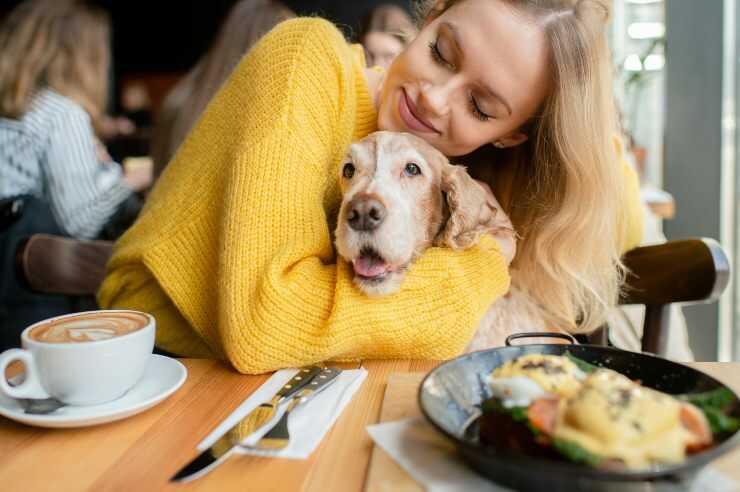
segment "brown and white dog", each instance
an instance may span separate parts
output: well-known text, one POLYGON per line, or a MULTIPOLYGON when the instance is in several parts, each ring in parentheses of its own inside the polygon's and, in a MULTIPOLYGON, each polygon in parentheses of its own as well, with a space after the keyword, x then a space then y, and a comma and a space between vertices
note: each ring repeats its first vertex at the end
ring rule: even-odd
MULTIPOLYGON (((337 253, 352 264, 355 274, 354 280, 360 291, 373 296, 392 294, 398 290, 409 265, 430 246, 445 246, 455 249, 465 249, 475 245, 483 233, 493 234, 498 240, 504 255, 510 264, 516 252, 516 240, 512 223, 490 191, 469 176, 464 167, 450 164, 447 158, 424 140, 411 134, 388 132, 376 132, 351 146, 340 167, 339 178, 343 195, 336 231, 337 253)), ((506 335, 520 331, 545 331, 534 307, 523 295, 509 295, 494 303, 484 317, 468 351, 502 344, 506 335)))
POLYGON ((386 295, 397 291, 408 267, 424 250, 433 245, 446 246, 456 249, 466 249, 477 242, 481 234, 488 232, 504 237, 509 262, 514 255, 515 245, 513 226, 492 194, 469 176, 464 167, 450 164, 445 156, 422 139, 410 134, 380 131, 372 134, 352 145, 340 168, 340 180, 343 196, 336 232, 336 245, 338 253, 354 266, 356 285, 368 295, 386 295))

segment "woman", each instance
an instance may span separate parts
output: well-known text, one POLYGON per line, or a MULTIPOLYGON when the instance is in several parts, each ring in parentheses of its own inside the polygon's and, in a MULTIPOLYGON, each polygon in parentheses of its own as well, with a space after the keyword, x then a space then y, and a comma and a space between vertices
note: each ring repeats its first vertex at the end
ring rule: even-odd
POLYGON ((190 72, 180 81, 166 97, 158 116, 152 143, 152 157, 154 161, 155 176, 159 176, 213 96, 232 71, 242 57, 261 37, 281 21, 294 17, 293 13, 279 2, 272 0, 241 0, 232 8, 213 45, 190 72))
POLYGON ((77 238, 95 238, 134 191, 147 185, 137 176, 123 176, 119 166, 108 158, 93 132, 93 122, 103 114, 108 89, 109 45, 109 18, 101 10, 72 1, 30 0, 22 3, 11 12, 0 28, 0 198, 28 194, 48 202, 55 220, 64 233, 77 238))
POLYGON ((501 149, 482 172, 509 213, 521 237, 511 276, 540 306, 549 324, 574 332, 593 330, 616 301, 621 279, 620 251, 639 240, 639 215, 634 174, 625 176, 613 148, 614 121, 605 33, 607 10, 600 1, 547 1, 463 0, 436 3, 426 16, 421 33, 394 62, 384 78, 365 68, 359 47, 349 47, 334 26, 317 18, 285 21, 258 43, 234 72, 190 134, 153 193, 142 217, 117 245, 98 299, 102 307, 133 307, 154 313, 159 322, 157 344, 176 353, 226 358, 241 372, 256 373, 318 361, 372 358, 449 358, 463 350, 488 306, 510 288, 509 268, 495 240, 485 235, 480 245, 464 252, 432 247, 414 265, 397 295, 368 299, 353 287, 351 266, 334 259, 328 219, 339 203, 338 168, 349 143, 379 128, 415 133, 452 158, 485 148, 501 149))

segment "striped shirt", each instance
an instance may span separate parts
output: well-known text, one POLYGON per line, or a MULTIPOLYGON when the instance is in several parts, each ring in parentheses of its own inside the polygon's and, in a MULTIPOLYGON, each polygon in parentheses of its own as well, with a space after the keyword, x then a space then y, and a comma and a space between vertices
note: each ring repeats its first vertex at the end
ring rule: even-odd
POLYGON ((29 194, 48 201, 58 225, 73 238, 94 238, 119 207, 133 192, 122 181, 121 167, 113 162, 103 163, 98 160, 90 117, 82 107, 68 98, 50 90, 43 90, 34 97, 28 111, 19 119, 0 118, 0 198, 29 194))

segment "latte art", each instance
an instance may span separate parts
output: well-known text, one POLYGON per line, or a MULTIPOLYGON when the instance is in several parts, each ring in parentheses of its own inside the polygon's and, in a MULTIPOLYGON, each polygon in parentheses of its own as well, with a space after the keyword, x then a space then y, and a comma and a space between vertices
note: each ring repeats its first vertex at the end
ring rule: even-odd
POLYGON ((68 335, 75 340, 86 341, 90 341, 103 340, 115 337, 116 335, 116 331, 112 329, 102 328, 70 328, 68 331, 68 335))
POLYGON ((72 343, 89 342, 106 340, 128 334, 144 327, 148 324, 148 320, 145 316, 131 312, 101 312, 99 315, 92 313, 64 318, 55 320, 47 324, 40 325, 29 333, 30 338, 39 342, 54 343, 72 343))

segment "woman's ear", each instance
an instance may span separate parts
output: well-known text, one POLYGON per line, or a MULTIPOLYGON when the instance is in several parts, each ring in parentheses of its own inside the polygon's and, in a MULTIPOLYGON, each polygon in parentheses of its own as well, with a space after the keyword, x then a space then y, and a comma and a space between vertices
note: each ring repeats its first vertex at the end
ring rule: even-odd
POLYGON ((521 131, 517 130, 509 134, 494 141, 493 145, 498 148, 507 148, 516 146, 522 144, 528 140, 528 135, 521 131))

